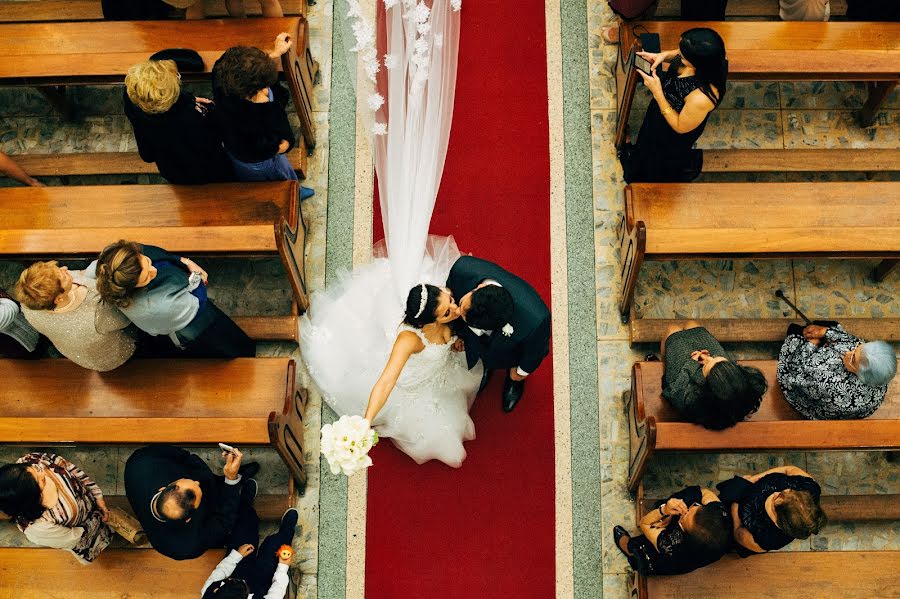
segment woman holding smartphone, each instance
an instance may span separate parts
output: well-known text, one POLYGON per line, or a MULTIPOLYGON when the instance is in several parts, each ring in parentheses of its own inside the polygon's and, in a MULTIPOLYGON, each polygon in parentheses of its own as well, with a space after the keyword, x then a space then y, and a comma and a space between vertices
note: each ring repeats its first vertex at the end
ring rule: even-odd
POLYGON ((679 49, 657 53, 637 52, 651 64, 649 75, 640 70, 637 71, 653 96, 644 118, 636 143, 626 143, 619 155, 626 182, 690 182, 698 176, 702 168, 702 152, 692 147, 703 132, 710 113, 719 105, 725 93, 728 68, 724 43, 719 34, 709 28, 694 28, 683 33, 679 45, 679 49))

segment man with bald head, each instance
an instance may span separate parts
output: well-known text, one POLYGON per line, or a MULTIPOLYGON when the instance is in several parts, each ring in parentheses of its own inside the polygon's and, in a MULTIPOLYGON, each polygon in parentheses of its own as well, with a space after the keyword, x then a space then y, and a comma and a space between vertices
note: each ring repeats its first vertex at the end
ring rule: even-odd
POLYGON ((237 521, 256 518, 252 505, 256 492, 256 481, 249 477, 259 469, 254 462, 241 467, 242 453, 236 449, 225 456, 224 477, 215 475, 201 458, 178 447, 159 445, 139 449, 128 459, 125 469, 125 481, 126 495, 152 546, 162 554, 177 560, 197 558, 210 548, 222 548, 235 527, 241 527, 237 521))

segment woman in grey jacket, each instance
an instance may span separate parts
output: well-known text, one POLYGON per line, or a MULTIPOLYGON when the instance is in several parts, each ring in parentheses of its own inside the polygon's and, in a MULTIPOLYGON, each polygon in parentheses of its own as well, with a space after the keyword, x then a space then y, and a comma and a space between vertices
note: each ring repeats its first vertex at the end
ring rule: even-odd
POLYGON ((95 270, 98 290, 104 301, 116 306, 139 328, 150 335, 165 335, 187 355, 195 357, 220 357, 229 358, 255 355, 255 344, 229 317, 216 307, 206 294, 207 273, 190 259, 174 255, 158 247, 121 240, 106 247, 92 266, 95 270))

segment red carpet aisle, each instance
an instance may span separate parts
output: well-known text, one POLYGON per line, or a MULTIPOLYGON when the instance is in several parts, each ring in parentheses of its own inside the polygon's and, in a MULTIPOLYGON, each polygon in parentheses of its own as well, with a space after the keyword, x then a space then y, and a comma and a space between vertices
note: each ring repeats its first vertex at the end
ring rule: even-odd
MULTIPOLYGON (((489 388, 478 398, 472 411, 478 438, 466 445, 468 457, 459 471, 434 462, 419 466, 386 441, 373 450, 374 467, 369 470, 366 546, 366 595, 367 599, 495 598, 548 599, 554 596, 554 448, 552 364, 549 356, 528 381, 525 396, 512 414, 503 414, 499 403, 503 375, 497 371, 489 388)), ((468 0, 463 3, 457 91, 449 150, 431 229, 434 234, 454 235, 461 250, 496 262, 531 282, 550 306, 549 157, 544 2, 540 0, 468 0)), ((379 210, 376 205, 375 238, 382 238, 379 210)))

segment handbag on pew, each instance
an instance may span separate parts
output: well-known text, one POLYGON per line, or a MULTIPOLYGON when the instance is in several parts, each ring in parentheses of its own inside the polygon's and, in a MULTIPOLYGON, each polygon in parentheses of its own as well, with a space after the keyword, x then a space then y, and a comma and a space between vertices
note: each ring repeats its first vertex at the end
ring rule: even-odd
POLYGON ((140 523, 132 516, 121 509, 113 507, 109 509, 109 518, 107 523, 109 527, 119 535, 134 545, 145 545, 148 541, 147 537, 142 529, 140 523))
POLYGON ((161 20, 169 18, 170 6, 160 0, 101 0, 102 13, 105 20, 120 21, 151 20, 161 20))
POLYGON ((152 55, 149 59, 156 61, 167 60, 171 60, 175 62, 179 72, 203 72, 205 69, 203 60, 199 53, 192 49, 177 48, 162 50, 152 55))

